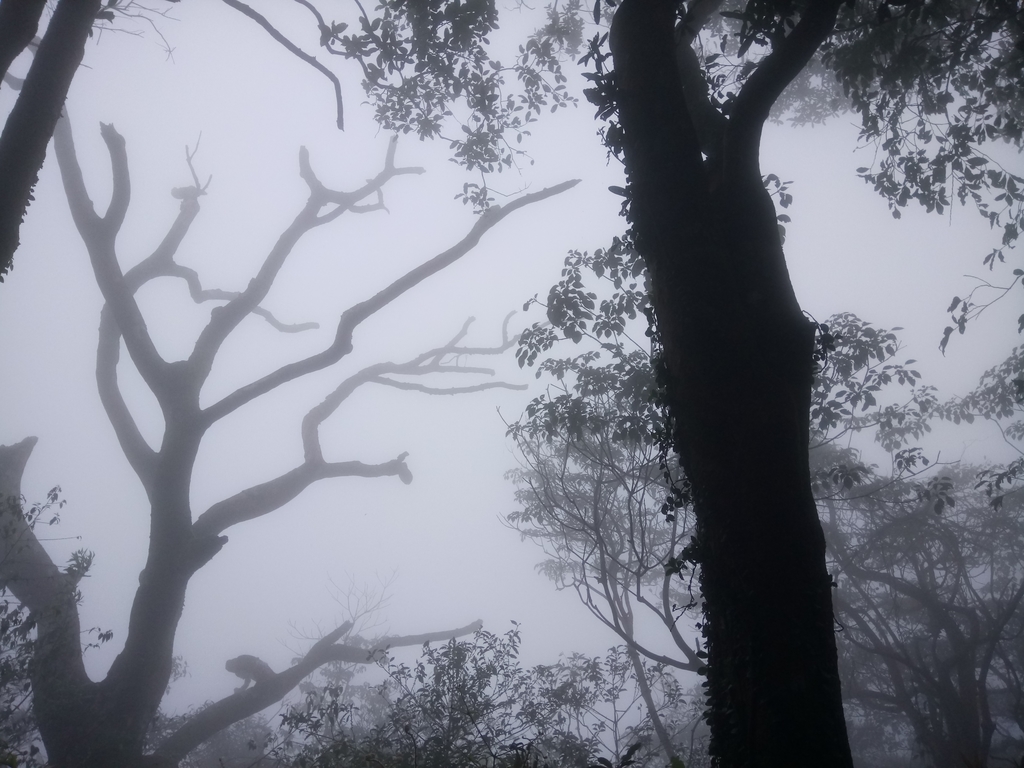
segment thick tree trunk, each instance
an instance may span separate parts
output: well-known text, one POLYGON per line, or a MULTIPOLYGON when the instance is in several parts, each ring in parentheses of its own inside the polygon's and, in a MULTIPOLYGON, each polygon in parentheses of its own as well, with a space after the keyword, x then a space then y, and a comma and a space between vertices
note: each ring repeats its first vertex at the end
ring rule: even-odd
POLYGON ((709 659, 708 688, 713 755, 720 766, 851 765, 840 693, 829 576, 825 567, 825 543, 810 488, 808 441, 814 328, 802 314, 790 284, 772 203, 762 184, 756 149, 772 91, 739 96, 714 153, 702 146, 690 117, 675 58, 672 0, 625 0, 617 13, 612 32, 619 119, 623 128, 634 242, 647 264, 663 357, 660 371, 674 424, 675 446, 693 489, 706 616, 703 628, 709 659))
POLYGON ((0 81, 2 81, 14 59, 29 46, 37 31, 42 12, 45 7, 45 0, 21 0, 17 2, 8 2, 0 3, 0 81))
MULTIPOLYGON (((141 766, 142 742, 166 682, 157 691, 148 719, 132 731, 130 726, 126 727, 124 714, 114 705, 119 699, 110 684, 92 682, 86 674, 81 653, 81 630, 77 610, 76 582, 54 564, 37 539, 27 521, 12 510, 5 508, 2 514, 3 535, 0 541, 0 584, 7 586, 18 600, 29 609, 37 624, 38 635, 29 672, 33 690, 33 705, 40 732, 46 745, 50 764, 59 768, 90 768, 102 766, 122 766, 126 768, 141 766)), ((19 497, 22 473, 36 441, 31 437, 13 446, 0 446, 0 498, 19 497)))
MULTIPOLYGON (((45 158, 46 149, 60 115, 70 85, 84 54, 85 45, 102 0, 62 0, 57 5, 23 85, 21 93, 0 134, 0 234, 0 282, 11 266, 13 255, 19 244, 20 225, 32 197, 32 191, 45 158)), ((8 0, 3 6, 38 5, 20 0, 8 0)), ((7 51, 15 51, 17 43, 4 41, 7 51)), ((25 18, 20 25, 22 34, 32 22, 25 18)), ((12 10, 3 12, 4 19, 15 14, 12 10)), ((31 8, 25 8, 25 16, 31 16, 31 8)))

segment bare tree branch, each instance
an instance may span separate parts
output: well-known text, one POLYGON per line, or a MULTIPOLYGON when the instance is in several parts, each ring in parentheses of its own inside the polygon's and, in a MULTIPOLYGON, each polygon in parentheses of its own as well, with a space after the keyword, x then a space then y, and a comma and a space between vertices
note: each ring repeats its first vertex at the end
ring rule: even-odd
MULTIPOLYGON (((218 289, 203 289, 198 273, 194 270, 175 263, 169 266, 163 274, 182 278, 186 283, 191 297, 197 304, 209 301, 225 300, 229 301, 239 297, 241 292, 218 289)), ((268 309, 258 306, 251 313, 263 318, 278 331, 286 333, 295 333, 320 328, 319 323, 313 322, 296 323, 292 324, 279 321, 268 309)))
POLYGON ((521 208, 561 193, 575 186, 579 180, 572 180, 524 196, 504 206, 493 206, 480 216, 470 231, 460 242, 413 269, 374 296, 346 310, 341 316, 334 342, 324 350, 302 360, 287 364, 258 380, 240 388, 204 410, 204 416, 209 424, 217 421, 243 405, 283 384, 309 373, 331 366, 352 350, 352 333, 359 324, 406 292, 467 254, 477 245, 484 234, 509 214, 521 208))
POLYGON ((121 393, 118 381, 117 368, 121 351, 121 333, 109 305, 105 305, 101 311, 96 361, 96 377, 98 391, 102 405, 124 455, 146 489, 151 489, 156 464, 157 454, 144 438, 121 393))
POLYGON ((186 754, 218 731, 279 701, 305 678, 321 666, 333 661, 361 664, 375 663, 391 648, 414 646, 449 640, 476 632, 483 626, 480 620, 453 630, 405 636, 382 637, 371 648, 335 643, 350 625, 346 624, 330 633, 315 644, 305 656, 290 668, 258 682, 250 688, 240 690, 200 711, 158 747, 156 754, 172 762, 180 761, 186 754))
POLYGON ((276 510, 299 495, 308 486, 319 480, 342 477, 375 477, 398 476, 406 483, 411 482, 411 474, 404 460, 405 453, 398 458, 381 464, 366 464, 356 461, 327 463, 307 461, 295 468, 271 480, 251 487, 213 505, 196 520, 192 528, 197 536, 218 535, 232 525, 265 515, 276 510))
POLYGON ((431 387, 385 378, 384 374, 411 376, 454 373, 494 373, 484 368, 464 368, 443 364, 446 358, 464 355, 501 355, 514 343, 503 330, 503 343, 493 347, 466 348, 457 346, 468 330, 472 317, 448 344, 429 350, 404 363, 383 362, 369 366, 346 379, 305 415, 301 428, 304 456, 302 464, 272 480, 252 487, 213 505, 197 519, 192 528, 197 536, 219 535, 230 526, 271 513, 293 499, 307 487, 318 480, 339 477, 373 477, 398 476, 406 485, 412 481, 412 475, 405 461, 406 453, 389 462, 378 464, 366 464, 356 461, 330 463, 325 461, 319 439, 319 429, 322 423, 337 410, 344 401, 361 386, 372 383, 385 384, 399 389, 414 390, 436 394, 450 394, 474 392, 495 388, 520 389, 525 387, 501 382, 482 382, 471 386, 446 388, 431 387))
POLYGON ((96 214, 86 188, 75 150, 70 123, 66 118, 58 123, 54 134, 56 152, 65 190, 76 226, 87 248, 98 285, 115 318, 128 350, 143 379, 159 400, 174 395, 168 391, 168 364, 160 356, 148 332, 145 321, 118 263, 114 243, 130 198, 130 186, 124 140, 110 125, 101 125, 101 134, 107 145, 112 164, 113 190, 107 213, 101 218, 96 214))
POLYGON ((245 291, 212 313, 210 321, 200 334, 188 362, 203 380, 209 373, 213 360, 224 341, 234 328, 263 301, 292 249, 301 237, 312 228, 332 221, 371 194, 377 194, 389 180, 397 176, 423 173, 423 169, 415 167, 395 167, 394 162, 396 140, 392 138, 387 151, 383 170, 353 192, 339 192, 326 188, 312 172, 306 147, 301 147, 299 154, 300 174, 310 189, 310 195, 304 207, 281 236, 266 258, 257 275, 250 282, 245 291), (321 208, 332 203, 338 206, 324 215, 318 215, 321 208))
POLYGON ((222 0, 225 4, 253 20, 260 26, 276 41, 291 53, 317 70, 331 81, 334 88, 337 108, 337 128, 344 130, 344 115, 341 85, 337 77, 326 67, 309 54, 303 51, 282 34, 263 16, 248 6, 238 0, 222 0))
POLYGON ((490 389, 505 389, 522 391, 528 389, 528 385, 518 385, 505 382, 485 382, 477 384, 458 387, 433 387, 412 382, 397 381, 383 377, 375 377, 372 382, 392 387, 399 390, 414 391, 434 395, 450 395, 463 394, 484 391, 490 389))

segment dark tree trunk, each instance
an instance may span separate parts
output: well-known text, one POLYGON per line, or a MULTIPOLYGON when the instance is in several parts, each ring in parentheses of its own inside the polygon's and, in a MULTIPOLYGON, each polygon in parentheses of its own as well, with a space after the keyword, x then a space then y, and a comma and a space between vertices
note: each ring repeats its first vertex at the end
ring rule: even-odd
POLYGON ((822 3, 806 14, 794 32, 750 76, 710 145, 692 119, 699 93, 684 92, 675 50, 673 0, 625 0, 616 13, 611 36, 634 240, 647 265, 663 357, 660 374, 666 386, 676 448, 693 489, 706 616, 703 628, 709 656, 708 688, 713 755, 720 766, 851 766, 840 692, 829 575, 825 566, 825 542, 810 489, 808 458, 809 408, 813 374, 814 327, 802 314, 788 277, 773 204, 763 185, 758 160, 761 127, 772 103, 832 28, 838 3, 822 3))
MULTIPOLYGON (((61 113, 70 84, 84 55, 85 45, 102 0, 62 0, 57 5, 16 102, 0 134, 0 275, 0 282, 11 267, 13 255, 19 244, 20 226, 32 197, 32 191, 45 158, 46 149, 61 113)), ((22 41, 27 33, 29 41, 35 32, 32 7, 43 4, 21 0, 9 0, 4 3, 0 23, 17 22, 15 27, 0 33, 0 64, 5 72, 11 61, 28 43, 22 41), (20 14, 15 10, 18 6, 25 6, 20 14)))
POLYGON ((2 81, 14 59, 28 47, 37 31, 40 18, 45 5, 45 0, 22 0, 18 2, 0 3, 0 81, 2 81))

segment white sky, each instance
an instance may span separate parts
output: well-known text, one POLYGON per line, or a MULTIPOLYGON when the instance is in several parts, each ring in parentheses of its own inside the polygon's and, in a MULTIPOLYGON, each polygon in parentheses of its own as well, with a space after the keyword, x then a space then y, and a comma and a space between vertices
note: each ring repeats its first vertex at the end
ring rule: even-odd
MULTIPOLYGON (((288 629, 329 628, 346 617, 330 596, 330 582, 370 581, 396 573, 386 625, 396 634, 456 627, 478 618, 498 633, 513 619, 523 622, 526 662, 550 661, 560 652, 600 652, 614 642, 568 594, 557 594, 532 568, 541 555, 500 524, 499 515, 513 510, 512 489, 501 474, 515 464, 498 410, 511 421, 538 390, 532 372, 519 372, 511 355, 496 364, 506 380, 533 384, 529 393, 491 391, 453 399, 378 389, 358 394, 336 414, 323 438, 333 456, 377 463, 407 451, 415 481, 346 479, 320 482, 280 512, 229 530, 229 545, 192 580, 175 650, 188 660, 191 676, 175 685, 168 704, 177 709, 228 694, 238 681, 222 669, 224 659, 251 652, 280 669, 303 646, 288 629)), ((153 36, 106 35, 90 47, 67 102, 87 183, 100 211, 109 191, 109 169, 97 124, 110 121, 127 140, 134 199, 118 245, 125 269, 152 250, 178 211, 169 189, 191 183, 182 150, 203 132, 195 169, 214 181, 177 260, 198 269, 206 287, 241 288, 306 197, 297 169, 298 146, 306 145, 322 182, 352 189, 379 169, 388 139, 373 126, 354 69, 342 70, 348 129, 338 133, 328 81, 275 45, 255 25, 214 2, 181 4, 159 27, 176 50, 168 62, 153 36)), ((50 157, 43 171, 12 273, 0 288, 1 444, 39 435, 22 490, 33 501, 59 483, 69 503, 62 522, 50 547, 58 562, 77 546, 95 550, 96 562, 84 587, 83 625, 115 630, 112 643, 88 655, 90 671, 99 676, 120 647, 149 532, 144 494, 121 455, 96 396, 93 372, 100 297, 50 157)), ((519 212, 489 233, 479 248, 360 327, 354 353, 335 369, 238 412, 211 431, 200 455, 193 491, 194 510, 294 465, 302 458, 297 425, 303 413, 345 375, 370 362, 401 359, 446 341, 470 315, 478 318, 470 338, 484 345, 498 339, 502 317, 556 281, 566 250, 600 248, 625 226, 607 186, 621 183, 617 167, 607 167, 589 103, 541 121, 528 148, 536 163, 492 182, 500 191, 535 190, 574 177, 584 183, 560 197, 519 212)), ((946 394, 965 391, 1016 342, 1013 300, 998 304, 942 357, 936 352, 949 299, 970 289, 963 273, 981 274, 980 259, 999 239, 974 211, 955 208, 947 219, 909 210, 898 223, 852 170, 871 159, 854 153, 856 129, 841 119, 826 127, 768 130, 762 168, 794 182, 787 247, 791 271, 802 305, 819 319, 847 310, 884 327, 899 325, 920 370, 946 394)), ((339 311, 455 241, 473 224, 473 214, 453 197, 470 178, 447 161, 447 144, 401 141, 398 163, 426 166, 427 175, 394 179, 385 190, 389 212, 344 217, 304 238, 267 303, 286 322, 319 321, 323 329, 302 336, 281 336, 260 321, 248 322, 207 390, 208 397, 327 343, 339 311)), ((162 281, 139 294, 160 350, 172 359, 186 355, 210 308, 193 306, 181 282, 162 281)), ((162 428, 152 400, 122 362, 121 379, 147 436, 156 441, 162 428)), ((958 454, 969 438, 975 458, 1001 455, 994 429, 953 435, 944 451, 958 454)), ((0 110, 10 109, 10 92, 0 89, 0 110)))

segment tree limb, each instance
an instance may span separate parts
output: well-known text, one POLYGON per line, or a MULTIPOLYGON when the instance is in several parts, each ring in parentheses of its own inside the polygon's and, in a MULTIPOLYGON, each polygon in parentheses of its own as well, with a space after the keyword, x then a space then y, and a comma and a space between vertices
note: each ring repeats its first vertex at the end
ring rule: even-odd
POLYGON ((579 180, 572 180, 524 196, 504 206, 493 206, 481 215, 465 237, 452 247, 416 267, 370 298, 351 307, 343 313, 339 321, 335 339, 329 347, 305 359, 287 364, 258 380, 239 388, 204 410, 204 417, 208 423, 213 423, 261 395, 301 376, 327 367, 335 363, 351 351, 353 330, 362 322, 406 292, 467 254, 478 244, 483 235, 504 218, 518 209, 561 193, 575 186, 579 180))
POLYGON ((759 167, 758 159, 762 129, 773 105, 785 89, 804 68, 833 30, 838 12, 844 0, 817 0, 806 5, 804 13, 791 33, 773 44, 773 49, 759 64, 740 89, 732 106, 729 118, 726 141, 728 148, 725 171, 728 178, 734 178, 759 167))
POLYGON ((213 360, 224 341, 234 328, 264 300, 294 246, 303 235, 315 227, 332 221, 343 213, 353 208, 357 202, 372 194, 378 193, 389 180, 397 176, 423 173, 421 168, 394 166, 395 142, 393 138, 387 150, 384 169, 353 192, 340 192, 328 189, 317 179, 310 166, 308 152, 304 147, 300 148, 299 156, 300 174, 309 187, 310 195, 305 205, 268 254, 259 271, 244 291, 225 305, 214 310, 209 322, 199 335, 188 363, 203 381, 209 373, 213 360), (336 208, 323 215, 319 215, 321 208, 336 203, 336 208))
MULTIPOLYGON (((38 48, 17 100, 7 119, 0 137, 0 232, 0 282, 11 267, 14 253, 19 244, 19 230, 45 157, 46 149, 60 115, 71 82, 84 55, 85 44, 100 6, 100 0, 59 0, 38 48)), ((9 21, 19 5, 29 6, 29 2, 4 2, 3 21, 9 21)), ((26 15, 21 21, 29 23, 35 7, 23 8, 26 15)), ((43 5, 37 0, 30 0, 32 6, 43 5)))
POLYGON ((486 369, 465 369, 443 364, 445 357, 468 354, 493 355, 504 353, 514 342, 504 330, 502 343, 494 347, 469 348, 456 346, 468 330, 472 317, 448 344, 430 350, 402 363, 385 362, 368 366, 345 380, 307 413, 302 422, 301 429, 304 457, 303 464, 272 480, 252 487, 213 505, 197 519, 192 528, 197 536, 217 535, 233 525, 271 513, 293 499, 307 487, 318 480, 336 477, 372 477, 397 476, 407 484, 411 482, 412 475, 405 461, 406 453, 389 462, 368 465, 357 461, 330 463, 325 461, 319 439, 319 427, 352 394, 361 386, 371 383, 385 384, 399 389, 414 390, 436 394, 452 394, 481 391, 493 388, 520 389, 525 387, 501 382, 483 382, 465 387, 437 388, 384 378, 383 374, 419 376, 435 373, 490 372, 486 369))
MULTIPOLYGON (((170 276, 179 277, 185 281, 192 299, 198 304, 209 301, 225 300, 229 301, 239 297, 241 292, 218 289, 203 289, 198 273, 193 269, 174 263, 167 268, 163 274, 170 276)), ((319 324, 315 322, 293 323, 285 323, 277 319, 272 313, 261 306, 256 306, 251 313, 261 317, 277 330, 284 333, 295 333, 320 328, 319 324)))
POLYGON ((98 393, 103 407, 123 453, 146 490, 151 490, 158 455, 144 438, 120 391, 117 372, 121 349, 121 334, 109 305, 104 305, 100 315, 99 336, 96 358, 96 377, 98 393))
MULTIPOLYGON (((365 384, 373 382, 390 385, 400 389, 431 390, 422 386, 385 378, 384 374, 414 376, 427 375, 433 373, 462 372, 494 374, 488 369, 463 369, 442 363, 445 358, 463 355, 495 355, 503 353, 516 342, 509 339, 507 331, 508 317, 503 325, 502 343, 496 347, 469 348, 457 347, 458 343, 466 334, 473 318, 469 318, 451 341, 440 347, 427 351, 404 363, 383 362, 369 366, 349 377, 308 412, 303 419, 301 432, 304 454, 307 461, 324 461, 319 441, 319 427, 352 393, 365 384)), ((499 386, 516 389, 515 385, 489 383, 461 389, 465 392, 478 391, 499 386)))
POLYGON ((49 705, 64 696, 69 688, 87 686, 91 683, 85 671, 81 651, 79 619, 74 581, 56 566, 39 541, 21 509, 21 480, 26 464, 37 441, 36 437, 29 437, 12 446, 0 446, 0 588, 5 587, 26 607, 37 624, 36 657, 32 675, 39 717, 46 718, 50 713, 49 705))
POLYGON ((222 729, 279 701, 305 678, 321 666, 332 661, 359 664, 376 663, 389 648, 414 646, 449 640, 476 632, 483 626, 480 620, 453 630, 405 636, 393 636, 380 639, 371 648, 335 643, 348 627, 343 625, 317 642, 304 657, 291 667, 214 703, 197 713, 183 726, 170 736, 158 747, 156 754, 172 762, 180 761, 187 753, 222 729))
POLYGON ((344 130, 344 118, 343 101, 340 82, 333 72, 319 62, 312 56, 303 51, 282 34, 263 16, 248 6, 238 0, 222 0, 225 4, 253 20, 260 26, 276 41, 291 53, 306 63, 313 67, 330 80, 334 88, 337 112, 337 128, 344 130))
POLYGON ((11 446, 0 446, 0 589, 10 588, 20 602, 33 612, 40 612, 53 601, 56 588, 61 581, 60 571, 43 548, 21 512, 21 478, 30 455, 37 442, 37 437, 29 437, 11 446))
POLYGON ((130 184, 124 140, 111 125, 101 125, 101 133, 111 158, 113 185, 111 202, 105 215, 101 218, 96 214, 86 189, 74 145, 70 122, 66 118, 58 123, 55 133, 55 147, 62 178, 74 221, 87 248, 98 285, 116 320, 130 355, 143 379, 163 405, 168 397, 173 398, 176 394, 169 390, 168 363, 161 358, 149 333, 144 319, 118 263, 114 244, 115 238, 123 220, 130 197, 130 184))
POLYGON ((194 535, 201 537, 220 534, 230 526, 265 515, 276 510, 293 499, 312 483, 322 479, 344 477, 374 477, 397 476, 407 483, 411 481, 411 474, 402 454, 399 458, 380 464, 367 464, 357 461, 327 463, 307 461, 295 468, 271 480, 253 486, 213 505, 197 519, 193 526, 194 535))
POLYGON ((383 377, 376 377, 370 381, 379 384, 389 386, 396 389, 408 391, 414 391, 434 395, 450 395, 463 394, 484 391, 490 389, 502 389, 523 391, 529 388, 526 384, 518 385, 505 382, 485 382, 477 384, 458 387, 433 387, 413 382, 407 382, 394 380, 383 377))

